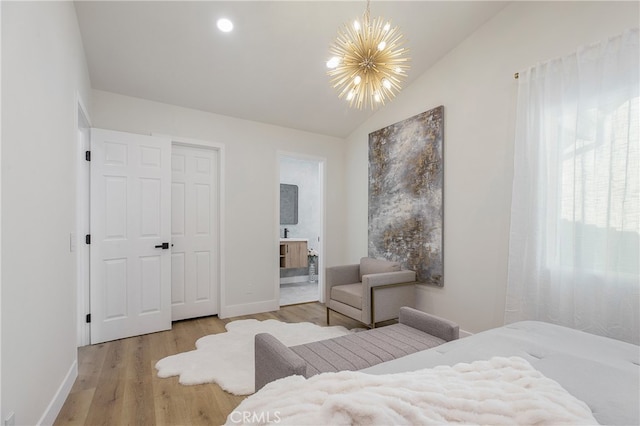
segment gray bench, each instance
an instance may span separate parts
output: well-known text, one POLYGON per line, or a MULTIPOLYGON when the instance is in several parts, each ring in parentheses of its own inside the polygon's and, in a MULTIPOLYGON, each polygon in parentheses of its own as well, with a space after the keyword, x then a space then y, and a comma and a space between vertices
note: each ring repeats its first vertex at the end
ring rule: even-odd
POLYGON ((287 347, 269 333, 260 333, 255 336, 255 390, 257 391, 269 382, 292 375, 301 375, 308 378, 318 373, 348 370, 358 370, 437 346, 448 341, 459 338, 459 328, 456 323, 407 307, 401 307, 399 315, 399 323, 387 326, 354 333, 334 338, 291 347, 287 347))

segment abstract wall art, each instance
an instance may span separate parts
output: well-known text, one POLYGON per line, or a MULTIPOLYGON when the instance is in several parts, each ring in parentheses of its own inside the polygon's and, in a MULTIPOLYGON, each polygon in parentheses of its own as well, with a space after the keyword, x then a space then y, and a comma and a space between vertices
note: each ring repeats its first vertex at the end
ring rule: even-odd
POLYGON ((369 134, 369 199, 368 252, 370 257, 386 259, 401 262, 404 268, 416 271, 418 282, 443 286, 443 187, 444 183, 443 156, 444 124, 443 119, 444 107, 440 106, 369 134))

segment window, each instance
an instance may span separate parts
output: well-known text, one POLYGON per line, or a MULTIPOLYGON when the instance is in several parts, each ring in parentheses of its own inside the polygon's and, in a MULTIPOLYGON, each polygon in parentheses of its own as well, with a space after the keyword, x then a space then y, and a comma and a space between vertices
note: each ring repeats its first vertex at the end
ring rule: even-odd
POLYGON ((623 103, 613 110, 602 113, 593 107, 578 117, 570 117, 567 123, 578 123, 578 128, 587 127, 586 131, 568 139, 562 151, 561 172, 558 184, 560 203, 559 238, 551 240, 556 246, 548 266, 570 267, 578 264, 590 271, 615 271, 625 274, 638 274, 640 215, 638 167, 639 159, 638 127, 640 98, 636 97, 623 103))
POLYGON ((573 54, 538 65, 519 74, 508 272, 507 297, 505 313, 506 322, 530 319, 550 322, 639 344, 640 340, 640 239, 639 78, 640 74, 638 28, 600 43, 584 47, 573 54))

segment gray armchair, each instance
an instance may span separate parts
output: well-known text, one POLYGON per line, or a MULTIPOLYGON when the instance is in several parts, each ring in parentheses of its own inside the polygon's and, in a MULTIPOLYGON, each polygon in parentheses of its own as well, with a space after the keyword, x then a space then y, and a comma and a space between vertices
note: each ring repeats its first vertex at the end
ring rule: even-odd
POLYGON ((327 325, 330 321, 330 311, 334 311, 354 319, 374 328, 376 323, 399 317, 400 306, 414 306, 416 277, 415 271, 401 270, 401 263, 363 257, 358 264, 330 267, 326 268, 325 302, 327 311, 327 325))

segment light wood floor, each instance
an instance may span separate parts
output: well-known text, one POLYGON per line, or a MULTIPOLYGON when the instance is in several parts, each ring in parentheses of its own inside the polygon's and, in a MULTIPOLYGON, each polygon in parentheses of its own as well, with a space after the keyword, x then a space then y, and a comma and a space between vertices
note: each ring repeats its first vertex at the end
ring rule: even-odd
MULTIPOLYGON (((254 318, 259 320, 276 319, 287 322, 310 322, 326 326, 326 316, 324 306, 317 302, 298 305, 287 306, 276 312, 225 319, 210 317, 174 322, 172 330, 79 348, 78 353, 78 377, 54 425, 218 425, 224 423, 228 415, 245 398, 227 393, 215 384, 185 386, 178 384, 178 377, 161 379, 157 377, 155 367, 157 361, 169 355, 195 349, 195 341, 202 336, 223 332, 226 323, 238 319, 254 318)), ((336 313, 331 313, 331 325, 342 325, 350 329, 362 325, 336 313)))

